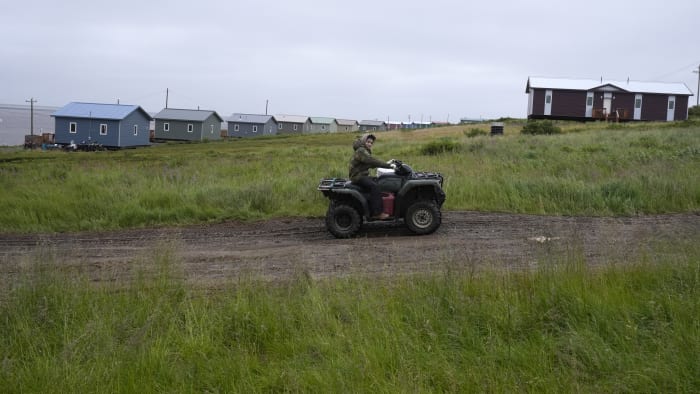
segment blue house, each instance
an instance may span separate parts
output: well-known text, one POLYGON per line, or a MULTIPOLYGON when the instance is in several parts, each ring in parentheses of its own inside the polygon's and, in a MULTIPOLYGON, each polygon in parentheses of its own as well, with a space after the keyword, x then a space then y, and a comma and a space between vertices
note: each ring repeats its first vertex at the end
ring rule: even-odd
POLYGON ((87 103, 72 102, 56 111, 51 115, 55 120, 55 140, 56 144, 85 143, 97 143, 106 147, 119 148, 150 145, 150 132, 149 128, 150 122, 153 118, 139 106, 133 105, 87 103))
POLYGON ((245 114, 235 113, 228 119, 228 137, 249 137, 267 135, 273 135, 277 134, 278 128, 277 122, 273 116, 269 115, 245 114))

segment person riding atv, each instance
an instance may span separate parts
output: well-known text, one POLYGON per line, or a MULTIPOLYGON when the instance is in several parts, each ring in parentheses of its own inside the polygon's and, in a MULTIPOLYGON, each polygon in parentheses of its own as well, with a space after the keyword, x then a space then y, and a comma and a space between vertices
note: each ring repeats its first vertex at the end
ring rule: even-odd
POLYGON ((350 164, 350 179, 338 178, 321 178, 317 189, 330 200, 325 220, 326 227, 331 234, 338 238, 349 238, 355 235, 361 228, 364 220, 371 222, 379 220, 384 221, 404 222, 408 229, 419 235, 429 234, 437 230, 441 223, 441 209, 446 197, 442 188, 444 178, 440 173, 415 171, 408 165, 398 160, 393 159, 385 163, 371 156, 371 145, 366 142, 371 138, 374 143, 373 135, 369 134, 354 143, 355 153, 350 164), (377 206, 371 207, 373 198, 371 190, 356 183, 352 178, 361 179, 367 177, 370 184, 378 189, 380 214, 377 215, 377 206), (377 177, 373 178, 369 176, 369 168, 377 168, 377 177))
POLYGON ((382 212, 382 199, 380 190, 374 178, 370 177, 369 172, 370 168, 395 168, 395 164, 390 164, 380 160, 372 156, 372 147, 377 138, 372 134, 365 134, 353 143, 353 148, 354 152, 349 164, 349 179, 355 184, 366 190, 369 194, 368 200, 371 217, 373 219, 384 220, 389 218, 388 214, 382 212))

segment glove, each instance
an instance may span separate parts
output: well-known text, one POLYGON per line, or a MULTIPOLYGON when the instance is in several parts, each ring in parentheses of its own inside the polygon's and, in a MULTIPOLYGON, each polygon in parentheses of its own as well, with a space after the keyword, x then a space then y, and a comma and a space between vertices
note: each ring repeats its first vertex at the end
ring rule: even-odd
POLYGON ((397 164, 393 162, 391 164, 390 162, 390 167, 394 170, 396 170, 397 166, 397 164))

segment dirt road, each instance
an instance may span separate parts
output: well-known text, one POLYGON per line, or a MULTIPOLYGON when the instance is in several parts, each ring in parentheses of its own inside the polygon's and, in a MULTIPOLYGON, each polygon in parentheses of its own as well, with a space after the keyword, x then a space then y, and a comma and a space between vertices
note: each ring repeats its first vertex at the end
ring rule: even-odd
MULTIPOLYGON (((159 258, 168 257, 188 281, 205 286, 213 286, 245 276, 266 280, 283 280, 302 273, 316 278, 356 275, 382 276, 443 270, 448 266, 454 269, 478 270, 484 267, 522 268, 554 263, 563 256, 576 256, 588 264, 621 264, 641 256, 652 258, 659 255, 658 240, 690 244, 700 242, 700 214, 679 214, 617 218, 561 217, 469 212, 444 212, 442 226, 436 233, 426 236, 412 236, 403 226, 392 224, 366 224, 358 237, 350 240, 336 240, 325 229, 322 218, 291 218, 252 223, 231 222, 173 228, 142 229, 110 232, 26 235, 0 235, 0 279, 7 284, 38 261, 57 266, 63 271, 80 273, 95 281, 123 280, 154 269, 159 258)), ((675 253, 672 249, 662 253, 675 253)))

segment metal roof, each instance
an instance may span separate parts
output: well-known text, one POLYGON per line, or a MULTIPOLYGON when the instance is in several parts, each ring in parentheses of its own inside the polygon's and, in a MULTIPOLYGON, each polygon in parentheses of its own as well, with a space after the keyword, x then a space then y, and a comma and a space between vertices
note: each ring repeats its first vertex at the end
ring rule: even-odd
POLYGON ((358 123, 361 125, 380 126, 384 125, 385 123, 384 121, 368 120, 363 120, 358 123))
POLYGON ((683 83, 654 82, 632 81, 622 81, 599 79, 572 79, 558 78, 536 77, 529 77, 527 83, 525 93, 529 93, 530 88, 541 89, 580 90, 586 91, 597 90, 606 86, 611 86, 627 92, 638 93, 669 94, 693 96, 692 91, 683 83))
POLYGON ((270 115, 246 114, 239 113, 234 113, 229 117, 228 122, 248 123, 255 124, 264 124, 268 122, 273 117, 270 115))
POLYGON ((336 119, 336 122, 340 125, 346 126, 348 125, 352 126, 358 123, 357 122, 356 120, 343 119, 336 119))
POLYGON ((213 114, 218 118, 221 123, 223 120, 215 111, 207 110, 199 110, 181 109, 165 108, 158 113, 154 116, 156 119, 169 120, 195 121, 202 122, 209 118, 213 114))
POLYGON ((326 117, 310 117, 312 123, 321 124, 331 124, 334 120, 334 118, 326 117))
POLYGON ((54 112, 51 116, 56 117, 88 118, 97 119, 104 119, 121 120, 125 118, 133 112, 139 110, 150 120, 154 118, 139 106, 135 105, 107 104, 93 103, 72 102, 54 112))
POLYGON ((275 118, 277 122, 298 123, 307 123, 305 122, 309 119, 307 116, 289 115, 274 115, 274 119, 275 118))

